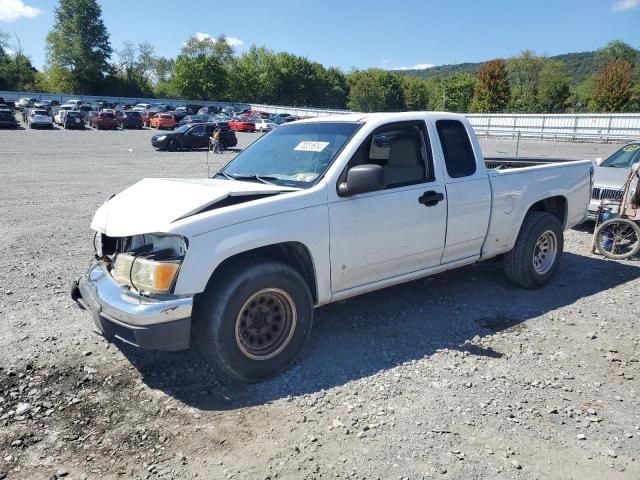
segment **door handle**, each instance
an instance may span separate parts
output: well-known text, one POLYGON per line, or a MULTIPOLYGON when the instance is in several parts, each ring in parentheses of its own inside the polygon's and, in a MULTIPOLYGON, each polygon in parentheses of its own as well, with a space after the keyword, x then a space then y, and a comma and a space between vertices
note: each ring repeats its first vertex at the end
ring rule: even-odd
POLYGON ((426 191, 423 195, 419 197, 419 203, 423 204, 423 205, 428 207, 437 205, 439 202, 444 200, 444 194, 439 192, 431 191, 426 191))

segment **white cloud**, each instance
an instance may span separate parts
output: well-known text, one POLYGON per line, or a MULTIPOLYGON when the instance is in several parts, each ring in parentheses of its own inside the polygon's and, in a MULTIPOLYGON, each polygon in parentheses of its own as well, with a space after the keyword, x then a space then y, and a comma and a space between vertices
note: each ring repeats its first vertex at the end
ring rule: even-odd
MULTIPOLYGON (((241 39, 234 37, 225 37, 228 44, 233 47, 238 47, 243 45, 245 43, 241 39)), ((216 41, 216 38, 207 33, 197 32, 194 36, 198 41, 209 40, 216 41)))
POLYGON ((11 56, 15 55, 16 52, 13 50, 9 48, 7 48, 4 50, 7 55, 11 56))
POLYGON ((28 18, 32 18, 42 13, 40 9, 26 5, 22 0, 0 0, 0 21, 5 21, 9 22, 14 21, 22 17, 28 18))
POLYGON ((435 66, 434 64, 428 64, 424 63, 426 64, 418 64, 411 66, 407 66, 394 68, 394 70, 422 70, 431 68, 435 66))
POLYGON ((617 0, 612 7, 613 12, 620 12, 629 10, 634 9, 640 7, 640 0, 617 0))

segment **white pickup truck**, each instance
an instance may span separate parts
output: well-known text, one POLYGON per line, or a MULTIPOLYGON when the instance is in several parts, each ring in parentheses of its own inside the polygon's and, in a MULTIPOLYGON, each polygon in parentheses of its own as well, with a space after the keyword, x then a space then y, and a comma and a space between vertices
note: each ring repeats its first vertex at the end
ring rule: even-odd
POLYGON ((278 127, 251 145, 210 179, 145 179, 107 200, 96 212, 91 227, 95 232, 96 258, 88 272, 72 285, 72 298, 92 314, 97 327, 107 338, 115 338, 142 348, 179 351, 193 344, 225 375, 239 381, 256 381, 283 371, 297 358, 310 334, 314 307, 502 255, 506 276, 512 283, 525 288, 542 287, 555 273, 563 248, 563 231, 584 220, 591 193, 592 162, 588 161, 565 162, 528 167, 487 169, 477 138, 464 116, 445 113, 410 112, 382 114, 353 114, 295 122, 278 127))

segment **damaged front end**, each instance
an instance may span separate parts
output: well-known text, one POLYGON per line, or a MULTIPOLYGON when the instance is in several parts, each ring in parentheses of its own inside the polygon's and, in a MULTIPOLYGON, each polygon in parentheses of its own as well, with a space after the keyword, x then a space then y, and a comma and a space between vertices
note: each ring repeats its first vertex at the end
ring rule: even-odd
POLYGON ((72 284, 71 295, 80 307, 90 312, 98 330, 108 339, 116 338, 127 343, 144 349, 167 350, 181 350, 189 347, 193 296, 173 296, 172 292, 188 245, 187 239, 178 235, 155 234, 143 234, 124 237, 112 237, 97 232, 94 239, 96 251, 95 258, 86 274, 72 284))
POLYGON ((96 259, 102 262, 115 281, 143 295, 150 295, 167 294, 172 291, 188 246, 187 238, 175 235, 153 234, 144 234, 125 237, 111 237, 97 232, 94 239, 96 259))

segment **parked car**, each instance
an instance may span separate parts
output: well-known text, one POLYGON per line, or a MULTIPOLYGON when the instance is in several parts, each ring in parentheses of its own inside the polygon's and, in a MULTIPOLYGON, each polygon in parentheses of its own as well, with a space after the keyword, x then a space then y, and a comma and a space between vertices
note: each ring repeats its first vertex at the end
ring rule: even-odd
POLYGON ((51 101, 47 100, 42 100, 38 101, 33 104, 33 108, 47 110, 50 115, 52 113, 51 109, 52 109, 51 101))
POLYGON ((150 119, 150 126, 159 130, 166 129, 173 130, 177 124, 174 116, 170 113, 157 113, 150 119))
POLYGON ((75 108, 78 108, 86 103, 81 100, 77 99, 71 99, 66 101, 65 102, 66 105, 71 105, 75 108))
POLYGON ((235 131, 248 132, 256 132, 256 123, 250 120, 246 120, 241 117, 234 117, 229 123, 230 128, 235 131))
POLYGON ((84 119, 79 111, 65 111, 62 121, 62 127, 65 129, 85 129, 85 123, 84 119))
POLYGON ((89 125, 94 128, 98 130, 103 129, 111 129, 116 130, 118 125, 116 119, 114 112, 99 112, 89 118, 89 125))
POLYGON ((118 124, 122 129, 129 128, 134 128, 141 129, 143 126, 142 116, 141 116, 140 112, 131 110, 126 110, 121 112, 121 114, 118 118, 118 124))
POLYGON ((150 109, 151 109, 151 104, 147 103, 138 103, 131 109, 134 110, 144 112, 150 109))
POLYGON ((155 114, 159 113, 158 110, 152 109, 148 109, 150 110, 140 111, 142 120, 145 127, 150 127, 151 125, 151 120, 155 114))
POLYGON ((57 125, 62 125, 62 121, 66 111, 72 110, 75 108, 71 105, 66 105, 66 104, 60 106, 53 116, 54 123, 59 124, 57 125))
POLYGON ((581 161, 488 171, 474 129, 463 115, 432 112, 400 113, 343 115, 284 125, 252 144, 224 167, 213 179, 145 179, 112 197, 99 207, 90 226, 96 235, 95 259, 77 284, 72 285, 71 297, 89 312, 98 329, 108 338, 119 338, 142 349, 179 350, 194 344, 220 374, 241 382, 255 382, 286 370, 302 352, 312 330, 314 307, 492 258, 503 258, 506 278, 518 287, 537 288, 546 285, 556 273, 563 250, 563 231, 583 221, 590 195, 591 161, 581 161))
POLYGON ((220 107, 212 106, 207 106, 199 109, 197 112, 198 115, 209 115, 216 114, 220 112, 220 107))
POLYGON ((27 118, 27 123, 30 128, 53 128, 53 120, 48 111, 41 109, 30 109, 27 118))
POLYGON ((178 126, 182 126, 188 124, 202 123, 206 123, 208 120, 208 116, 204 115, 187 115, 180 120, 178 126))
POLYGON ((620 201, 624 192, 624 186, 633 165, 640 162, 640 141, 636 141, 628 144, 619 149, 606 159, 596 159, 595 163, 592 194, 588 209, 587 220, 594 220, 598 209, 601 202, 606 200, 615 201, 620 201))
POLYGON ((25 108, 29 108, 38 100, 24 97, 19 99, 16 103, 16 109, 21 111, 25 109, 25 108))
POLYGON ((220 125, 212 123, 206 124, 184 125, 171 132, 153 136, 151 142, 154 147, 161 150, 175 151, 181 149, 207 148, 209 145, 209 141, 215 129, 220 128, 221 135, 219 141, 224 149, 238 145, 235 133, 231 130, 220 125))
POLYGON ((257 131, 262 132, 267 132, 278 126, 277 124, 273 122, 268 119, 266 119, 260 118, 262 119, 255 120, 255 127, 257 131))
POLYGON ((18 128, 17 122, 13 113, 9 108, 0 108, 0 127, 18 128))
POLYGON ((74 110, 79 111, 85 120, 85 122, 87 121, 87 117, 91 116, 94 111, 91 107, 90 105, 81 105, 75 108, 74 109, 74 110))

